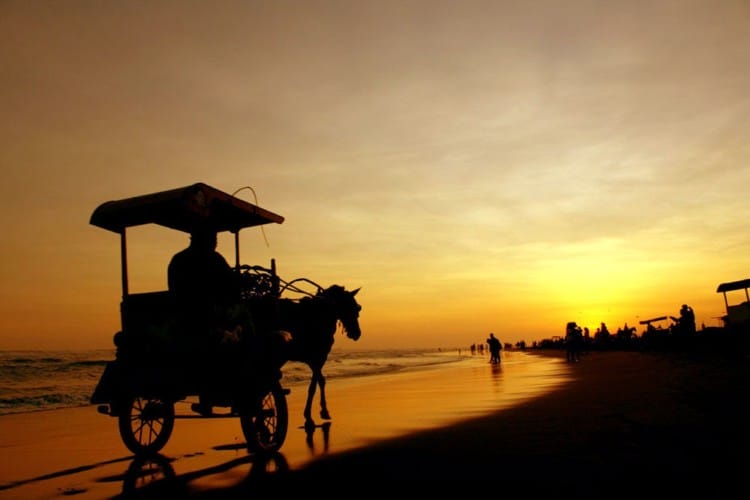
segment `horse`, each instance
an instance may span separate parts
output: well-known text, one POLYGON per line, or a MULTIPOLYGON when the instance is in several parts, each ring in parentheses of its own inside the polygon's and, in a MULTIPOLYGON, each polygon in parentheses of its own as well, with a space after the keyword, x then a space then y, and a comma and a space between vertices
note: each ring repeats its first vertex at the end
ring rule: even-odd
POLYGON ((278 319, 280 329, 291 333, 291 338, 287 360, 305 363, 312 373, 308 389, 306 403, 304 410, 305 428, 316 426, 312 414, 312 405, 316 391, 319 387, 320 416, 325 420, 331 419, 327 406, 325 391, 326 380, 322 370, 334 343, 334 336, 340 323, 348 338, 355 341, 360 338, 361 332, 358 319, 361 308, 355 298, 360 288, 350 291, 339 285, 333 285, 324 289, 319 287, 317 294, 303 297, 297 300, 282 297, 278 303, 278 319))

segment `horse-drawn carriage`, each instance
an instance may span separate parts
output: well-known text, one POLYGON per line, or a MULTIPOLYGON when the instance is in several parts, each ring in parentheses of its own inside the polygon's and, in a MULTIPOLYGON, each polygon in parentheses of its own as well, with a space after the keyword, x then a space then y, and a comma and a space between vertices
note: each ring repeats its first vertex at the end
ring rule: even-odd
POLYGON ((120 435, 126 447, 136 454, 159 452, 168 441, 177 418, 208 416, 215 417, 238 417, 248 448, 253 451, 276 451, 282 446, 288 429, 287 390, 281 386, 281 367, 289 358, 290 334, 278 328, 275 304, 279 301, 279 283, 273 260, 270 269, 240 265, 239 232, 245 228, 284 221, 283 217, 202 183, 181 188, 104 203, 96 208, 90 219, 91 224, 119 234, 121 253, 122 299, 120 306, 121 330, 115 334, 116 358, 107 364, 90 400, 100 412, 118 418, 120 435), (153 224, 189 234, 197 226, 209 226, 218 233, 229 232, 234 234, 235 269, 243 290, 237 306, 246 309, 247 317, 259 319, 253 338, 224 347, 231 354, 232 363, 206 363, 206 351, 186 342, 178 306, 170 290, 131 294, 128 279, 127 228, 147 224, 153 224), (227 409, 208 415, 185 414, 175 410, 175 404, 203 391, 215 394, 213 405, 227 409), (223 369, 221 382, 206 370, 223 369), (216 381, 212 387, 208 380, 216 381))

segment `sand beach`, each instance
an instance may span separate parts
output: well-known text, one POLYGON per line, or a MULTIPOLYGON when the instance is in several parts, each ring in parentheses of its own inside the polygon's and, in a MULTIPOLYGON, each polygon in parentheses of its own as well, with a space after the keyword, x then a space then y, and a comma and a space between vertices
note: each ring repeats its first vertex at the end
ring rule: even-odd
POLYGON ((290 430, 281 452, 264 458, 247 453, 236 419, 186 419, 177 421, 173 436, 161 454, 148 460, 138 460, 121 444, 115 421, 89 407, 0 416, 0 498, 241 498, 251 496, 254 489, 269 481, 280 489, 302 480, 325 481, 333 489, 343 487, 342 478, 362 484, 385 480, 423 480, 496 481, 507 491, 518 486, 525 494, 565 492, 567 497, 609 497, 628 492, 679 492, 703 498, 734 498, 747 465, 750 363, 744 356, 732 359, 716 355, 597 352, 586 353, 578 363, 567 363, 560 350, 529 353, 539 364, 512 363, 508 356, 498 368, 481 360, 433 369, 330 382, 329 403, 333 420, 306 433, 302 426, 303 389, 290 393, 290 430))
POLYGON ((502 480, 503 484, 521 486, 525 493, 566 493, 575 497, 605 497, 659 492, 705 498, 735 498, 744 482, 747 460, 750 368, 749 360, 691 354, 665 354, 626 352, 597 352, 584 355, 581 362, 570 365, 573 379, 552 392, 509 409, 453 425, 412 434, 406 438, 386 441, 361 450, 346 452, 310 464, 294 476, 312 478, 356 477, 433 480, 502 480))

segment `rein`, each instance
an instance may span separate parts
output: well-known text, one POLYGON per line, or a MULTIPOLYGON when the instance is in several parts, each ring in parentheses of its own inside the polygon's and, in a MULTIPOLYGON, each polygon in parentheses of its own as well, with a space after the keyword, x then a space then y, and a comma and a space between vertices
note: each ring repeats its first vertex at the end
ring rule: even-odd
MULTIPOLYGON (((289 281, 284 280, 274 273, 273 269, 268 269, 261 266, 250 266, 244 265, 239 268, 244 271, 251 271, 258 275, 263 276, 266 281, 271 283, 275 280, 280 286, 278 289, 278 298, 281 299, 282 293, 287 292, 294 293, 302 295, 302 297, 296 298, 283 297, 283 300, 298 303, 306 298, 325 298, 326 289, 314 281, 308 278, 302 277, 289 281), (306 283, 312 286, 317 290, 313 293, 301 288, 296 283, 306 283)), ((341 331, 348 334, 346 327, 341 319, 337 319, 336 326, 336 332, 341 331)))
POLYGON ((289 292, 297 293, 311 297, 313 297, 318 294, 324 290, 324 288, 315 282, 307 278, 298 278, 288 282, 280 280, 283 284, 279 291, 279 295, 288 290, 289 292), (317 291, 315 294, 302 289, 294 285, 294 284, 298 282, 305 282, 312 285, 312 286, 316 287, 317 291))
MULTIPOLYGON (((260 285, 259 295, 263 295, 271 292, 273 288, 273 283, 276 282, 280 287, 277 292, 279 299, 285 291, 311 297, 315 297, 325 290, 322 286, 310 279, 302 277, 289 281, 284 280, 275 274, 274 270, 257 265, 242 265, 237 268, 244 275, 251 277, 251 286, 255 286, 260 285), (295 284, 302 282, 306 283, 315 287, 316 291, 313 293, 303 289, 295 284)), ((297 301, 301 299, 286 298, 289 300, 297 301)))
MULTIPOLYGON (((279 297, 284 291, 288 291, 306 296, 294 299, 288 298, 284 300, 289 300, 297 303, 306 297, 312 298, 323 297, 323 292, 327 289, 325 289, 317 283, 307 278, 298 278, 288 282, 284 280, 280 279, 280 282, 284 284, 279 290, 279 297), (314 286, 317 290, 315 294, 299 288, 294 284, 298 282, 304 282, 314 286)), ((336 323, 336 330, 334 333, 340 333, 348 335, 347 330, 343 322, 337 318, 336 323)))

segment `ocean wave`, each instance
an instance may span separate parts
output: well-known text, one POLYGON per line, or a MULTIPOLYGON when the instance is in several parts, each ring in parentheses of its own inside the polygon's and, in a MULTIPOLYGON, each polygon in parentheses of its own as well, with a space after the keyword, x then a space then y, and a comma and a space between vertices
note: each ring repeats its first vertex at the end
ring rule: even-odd
MULTIPOLYGON (((0 352, 0 415, 89 405, 91 395, 107 363, 114 359, 114 352, 107 350, 55 352, 10 351, 0 352)), ((466 357, 434 350, 400 350, 338 351, 334 350, 330 354, 323 373, 329 380, 382 374, 404 370, 424 369, 462 360, 466 357)), ((282 367, 283 384, 293 385, 308 383, 311 376, 310 368, 299 362, 289 362, 282 367)))
POLYGON ((99 366, 104 367, 111 359, 103 360, 87 360, 72 362, 67 364, 72 368, 79 366, 85 367, 92 366, 99 366))

